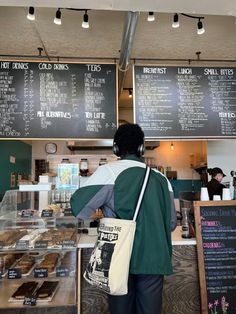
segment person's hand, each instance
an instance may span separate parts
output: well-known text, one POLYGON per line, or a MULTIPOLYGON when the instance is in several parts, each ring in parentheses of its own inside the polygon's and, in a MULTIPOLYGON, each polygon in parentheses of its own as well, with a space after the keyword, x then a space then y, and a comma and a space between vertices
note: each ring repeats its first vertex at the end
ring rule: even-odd
POLYGON ((100 209, 96 209, 96 210, 90 217, 90 218, 95 220, 100 219, 104 217, 103 214, 102 210, 100 209))

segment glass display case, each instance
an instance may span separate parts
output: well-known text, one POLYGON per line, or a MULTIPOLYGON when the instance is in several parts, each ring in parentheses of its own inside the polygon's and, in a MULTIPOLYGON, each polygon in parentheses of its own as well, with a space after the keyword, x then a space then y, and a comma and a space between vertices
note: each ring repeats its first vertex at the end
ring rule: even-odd
MULTIPOLYGON (((77 220, 71 215, 69 204, 71 194, 70 191, 61 191, 63 194, 62 198, 55 200, 55 193, 58 191, 23 191, 14 190, 6 192, 0 206, 0 309, 21 308, 31 304, 37 307, 58 307, 62 306, 68 308, 72 307, 76 308, 77 248, 77 220)), ((71 313, 66 310, 65 313, 71 313)))

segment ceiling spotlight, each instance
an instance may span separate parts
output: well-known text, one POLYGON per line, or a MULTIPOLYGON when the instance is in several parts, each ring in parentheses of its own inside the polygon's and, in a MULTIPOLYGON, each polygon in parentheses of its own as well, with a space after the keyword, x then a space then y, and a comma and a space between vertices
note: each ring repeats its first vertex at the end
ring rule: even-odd
POLYGON ((147 21, 151 22, 154 21, 155 21, 155 17, 154 12, 149 12, 147 19, 147 21))
POLYGON ((205 28, 204 30, 203 24, 199 18, 199 20, 197 24, 197 34, 200 35, 204 34, 205 32, 205 28))
POLYGON ((61 12, 59 7, 57 11, 56 12, 56 14, 54 19, 54 23, 57 25, 61 25, 61 12))
POLYGON ((178 28, 180 26, 179 21, 179 17, 177 13, 175 14, 174 14, 172 26, 172 28, 178 28))
POLYGON ((89 28, 89 18, 87 12, 87 10, 85 10, 85 13, 83 17, 82 28, 89 28))
POLYGON ((27 15, 27 19, 31 21, 35 20, 34 9, 34 7, 29 7, 28 14, 27 15))
POLYGON ((133 97, 132 93, 132 89, 129 89, 129 98, 132 98, 133 97))

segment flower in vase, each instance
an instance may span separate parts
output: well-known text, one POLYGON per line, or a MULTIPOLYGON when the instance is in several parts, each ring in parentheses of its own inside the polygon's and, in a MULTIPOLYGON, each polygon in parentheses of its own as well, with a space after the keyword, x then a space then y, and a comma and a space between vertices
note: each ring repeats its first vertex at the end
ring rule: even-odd
POLYGON ((211 310, 211 314, 215 314, 213 312, 213 303, 209 303, 208 305, 208 309, 211 310))
POLYGON ((229 306, 229 304, 230 303, 226 302, 226 298, 223 296, 221 299, 221 309, 222 307, 223 314, 227 314, 227 310, 229 306))

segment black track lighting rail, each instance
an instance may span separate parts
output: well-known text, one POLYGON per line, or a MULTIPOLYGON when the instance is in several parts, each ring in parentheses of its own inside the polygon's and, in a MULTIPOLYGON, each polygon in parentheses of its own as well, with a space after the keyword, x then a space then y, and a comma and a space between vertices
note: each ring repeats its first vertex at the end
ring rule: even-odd
POLYGON ((195 16, 183 13, 180 14, 183 15, 183 16, 191 18, 200 20, 205 18, 203 17, 205 16, 195 16))
MULTIPOLYGON (((213 62, 218 63, 216 62, 223 63, 236 63, 236 59, 199 59, 201 58, 193 59, 188 59, 180 58, 182 59, 174 58, 168 58, 164 59, 160 58, 132 58, 130 59, 134 64, 137 62, 149 62, 147 61, 154 62, 189 62, 187 63, 196 62, 213 62)), ((50 54, 49 58, 54 59, 49 61, 55 62, 55 61, 59 62, 63 60, 78 60, 82 61, 91 60, 89 61, 104 60, 111 61, 115 63, 116 63, 119 58, 117 57, 88 57, 66 56, 51 56, 50 54)), ((10 58, 19 59, 48 59, 48 56, 38 55, 12 55, 1 54, 0 58, 5 58, 12 59, 10 58)))

